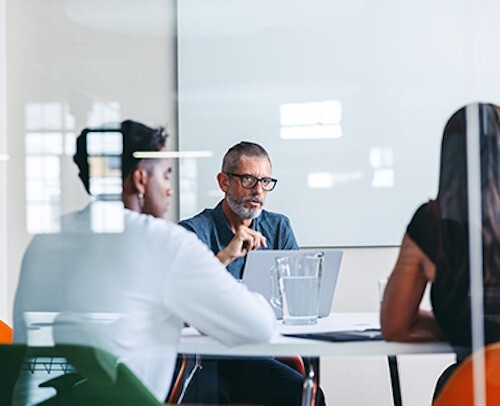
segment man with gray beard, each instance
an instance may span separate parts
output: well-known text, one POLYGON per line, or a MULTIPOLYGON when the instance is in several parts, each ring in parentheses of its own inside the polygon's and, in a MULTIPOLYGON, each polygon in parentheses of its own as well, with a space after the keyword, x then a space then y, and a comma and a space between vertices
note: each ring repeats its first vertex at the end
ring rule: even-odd
MULTIPOLYGON (((192 218, 181 221, 180 225, 193 232, 208 246, 236 279, 241 279, 245 256, 250 250, 265 249, 297 249, 298 245, 289 220, 286 216, 264 210, 263 206, 268 193, 276 187, 277 179, 272 178, 272 166, 269 156, 264 148, 257 144, 243 141, 230 148, 224 157, 221 171, 217 176, 218 185, 225 194, 224 198, 214 209, 206 209, 192 218)), ((203 367, 196 372, 184 399, 188 403, 222 404, 233 403, 248 403, 274 406, 278 405, 292 406, 301 404, 301 398, 303 378, 298 372, 286 365, 268 356, 249 359, 226 358, 217 360, 204 358, 202 362, 203 367)), ((322 390, 318 390, 317 405, 324 405, 324 400, 322 390)))
POLYGON ((264 210, 263 206, 268 193, 276 187, 277 179, 272 178, 272 166, 269 156, 264 148, 257 144, 243 141, 230 148, 223 159, 221 172, 217 174, 217 180, 220 188, 225 194, 224 199, 213 209, 206 209, 192 218, 181 221, 180 225, 197 234, 198 238, 207 245, 235 278, 241 279, 244 262, 244 258, 248 251, 259 249, 297 249, 298 245, 288 218, 283 215, 264 210))

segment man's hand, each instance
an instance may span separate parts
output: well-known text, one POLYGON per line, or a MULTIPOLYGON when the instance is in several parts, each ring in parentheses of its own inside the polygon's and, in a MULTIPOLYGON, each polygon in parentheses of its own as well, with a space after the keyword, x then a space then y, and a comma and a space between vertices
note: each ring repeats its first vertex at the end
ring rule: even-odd
POLYGON ((248 251, 255 250, 261 247, 267 247, 266 238, 261 233, 242 225, 238 229, 234 237, 227 246, 216 255, 225 267, 226 266, 235 259, 246 255, 248 251))

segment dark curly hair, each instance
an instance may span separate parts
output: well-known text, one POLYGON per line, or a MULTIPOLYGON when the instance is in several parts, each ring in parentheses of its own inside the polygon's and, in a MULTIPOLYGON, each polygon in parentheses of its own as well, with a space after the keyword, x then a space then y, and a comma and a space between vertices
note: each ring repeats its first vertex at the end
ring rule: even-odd
MULTIPOLYGON (((164 148, 168 135, 163 127, 151 128, 141 123, 130 120, 126 120, 121 123, 119 131, 122 133, 123 145, 123 151, 121 157, 121 167, 123 180, 136 168, 141 159, 133 157, 134 153, 139 151, 150 152, 160 151, 164 148)), ((91 131, 95 131, 86 127, 81 133, 77 139, 76 144, 76 152, 73 158, 79 169, 79 176, 83 183, 88 193, 90 193, 89 184, 89 168, 87 146, 87 134, 91 131)), ((108 130, 98 130, 103 132, 118 131, 106 129, 108 130)))

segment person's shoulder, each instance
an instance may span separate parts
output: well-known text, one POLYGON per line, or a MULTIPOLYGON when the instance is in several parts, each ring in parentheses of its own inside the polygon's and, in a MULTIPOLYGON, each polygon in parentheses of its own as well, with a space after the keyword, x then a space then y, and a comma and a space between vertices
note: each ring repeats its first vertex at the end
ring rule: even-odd
POLYGON ((434 200, 429 200, 418 207, 413 217, 412 222, 414 221, 427 220, 436 218, 439 213, 440 213, 438 201, 434 200))
POLYGON ((143 236, 155 234, 157 235, 162 234, 183 233, 187 232, 186 230, 170 220, 132 211, 126 210, 125 217, 125 226, 128 231, 140 232, 143 236))
POLYGON ((129 233, 134 228, 134 233, 139 235, 143 238, 147 238, 151 247, 155 246, 157 243, 163 249, 168 246, 175 250, 175 247, 179 247, 187 243, 198 242, 197 236, 190 231, 178 224, 170 220, 137 213, 131 213, 128 220, 129 233))
POLYGON ((143 230, 143 232, 154 233, 160 233, 168 231, 172 228, 173 223, 171 221, 161 218, 155 217, 149 214, 139 213, 131 210, 125 209, 124 221, 125 223, 125 229, 129 231, 133 229, 139 228, 143 230))
POLYGON ((189 229, 194 228, 202 224, 215 222, 212 215, 215 209, 206 208, 194 216, 182 220, 177 223, 181 226, 189 229))
POLYGON ((289 224, 290 223, 290 219, 285 215, 281 213, 280 213, 264 210, 263 209, 260 215, 260 220, 263 221, 271 223, 285 223, 289 224))
POLYGON ((418 207, 414 215, 407 228, 408 234, 415 240, 419 240, 430 233, 435 233, 438 224, 440 220, 440 211, 438 202, 435 200, 429 200, 418 207))
POLYGON ((292 232, 292 226, 290 220, 286 215, 279 213, 263 210, 261 211, 258 222, 257 229, 261 228, 263 230, 275 230, 272 232, 287 233, 292 232))

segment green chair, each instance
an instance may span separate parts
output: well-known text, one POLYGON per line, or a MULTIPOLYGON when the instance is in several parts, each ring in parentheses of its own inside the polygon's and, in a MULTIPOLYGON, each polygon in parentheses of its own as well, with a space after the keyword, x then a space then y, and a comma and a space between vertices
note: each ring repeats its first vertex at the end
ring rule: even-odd
POLYGON ((26 345, 18 344, 4 344, 0 346, 0 405, 9 405, 12 403, 13 389, 20 372, 20 367, 25 355, 27 349, 26 345))
MULTIPOLYGON (((103 350, 83 345, 58 345, 52 349, 54 356, 63 357, 74 367, 75 371, 50 380, 39 385, 45 387, 54 387, 57 392, 55 396, 39 404, 39 406, 64 406, 68 405, 75 406, 94 406, 98 405, 115 406, 130 406, 134 405, 149 406, 158 406, 162 405, 144 385, 129 369, 126 365, 117 361, 116 357, 103 350)), ((36 355, 37 348, 30 348, 31 355, 36 355)))

